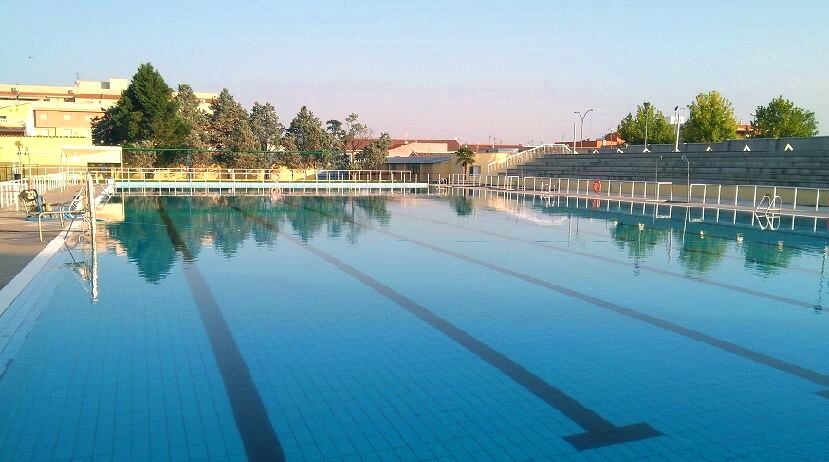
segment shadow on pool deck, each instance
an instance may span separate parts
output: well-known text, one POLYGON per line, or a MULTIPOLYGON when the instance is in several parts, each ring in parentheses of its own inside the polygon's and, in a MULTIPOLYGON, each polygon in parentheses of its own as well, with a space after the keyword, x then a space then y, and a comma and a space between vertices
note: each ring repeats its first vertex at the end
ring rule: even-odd
MULTIPOLYGON (((43 242, 39 241, 38 225, 36 220, 26 220, 26 214, 22 211, 16 211, 12 208, 0 209, 0 288, 5 287, 12 278, 16 275, 55 237, 60 233, 60 222, 56 219, 43 220, 43 242)), ((64 203, 72 200, 77 191, 75 187, 62 191, 51 191, 43 194, 47 203, 64 203)))

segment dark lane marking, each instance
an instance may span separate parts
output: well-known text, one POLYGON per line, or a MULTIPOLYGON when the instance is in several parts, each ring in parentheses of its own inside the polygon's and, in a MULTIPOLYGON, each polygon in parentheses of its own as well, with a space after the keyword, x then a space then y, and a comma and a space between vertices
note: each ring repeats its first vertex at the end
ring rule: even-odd
MULTIPOLYGON (((439 247, 385 230, 374 227, 368 224, 355 221, 351 217, 343 216, 342 219, 402 241, 406 241, 438 253, 442 253, 463 261, 487 268, 492 270, 538 286, 543 287, 573 298, 584 301, 593 305, 680 335, 781 371, 801 378, 819 385, 829 387, 829 376, 821 373, 738 345, 670 322, 611 302, 588 295, 569 288, 546 281, 527 274, 516 271, 439 247)), ((308 210, 325 215, 326 212, 304 207, 308 210)), ((819 393, 820 396, 829 397, 829 391, 819 393)))
POLYGON ((247 365, 208 285, 195 263, 193 255, 164 206, 163 201, 160 197, 158 203, 159 212, 175 249, 182 254, 184 261, 184 274, 195 300, 225 387, 233 413, 235 422, 243 442, 247 459, 252 462, 267 461, 285 461, 284 452, 274 430, 261 397, 252 379, 247 365))
MULTIPOLYGON (((549 384, 539 377, 501 353, 417 303, 386 285, 326 252, 303 242, 290 234, 282 234, 285 238, 354 278, 449 337, 481 359, 493 366, 564 415, 585 430, 585 433, 567 436, 563 438, 580 451, 615 444, 629 442, 658 436, 662 434, 646 423, 640 423, 623 426, 616 426, 559 389, 549 384)), ((281 231, 267 220, 238 207, 231 207, 249 219, 277 232, 281 231)))
MULTIPOLYGON (((768 293, 735 285, 719 282, 704 278, 698 278, 651 266, 640 264, 640 269, 667 276, 695 282, 705 285, 722 288, 733 291, 779 302, 794 306, 813 309, 815 304, 799 300, 768 293)), ((626 261, 598 255, 588 252, 580 251, 542 243, 534 240, 527 240, 490 231, 483 230, 404 213, 400 213, 400 215, 453 228, 469 231, 522 243, 534 245, 558 252, 565 253, 628 267, 630 263, 626 261)))

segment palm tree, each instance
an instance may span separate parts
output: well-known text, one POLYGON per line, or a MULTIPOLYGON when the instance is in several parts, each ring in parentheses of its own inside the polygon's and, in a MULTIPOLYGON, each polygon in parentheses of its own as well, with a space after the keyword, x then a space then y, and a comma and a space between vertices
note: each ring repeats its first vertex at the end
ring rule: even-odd
POLYGON ((464 173, 469 172, 468 168, 475 163, 476 157, 474 152, 467 145, 463 145, 456 153, 456 163, 464 168, 464 173))

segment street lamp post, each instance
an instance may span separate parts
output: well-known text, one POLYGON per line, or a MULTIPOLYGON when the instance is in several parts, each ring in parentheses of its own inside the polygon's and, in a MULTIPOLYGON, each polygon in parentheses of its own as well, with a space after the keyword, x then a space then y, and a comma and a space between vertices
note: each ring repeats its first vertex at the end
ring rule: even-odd
POLYGON ((679 152, 678 146, 680 130, 679 108, 679 106, 676 106, 675 109, 676 134, 675 143, 675 147, 674 152, 679 152))
POLYGON ((573 152, 577 154, 578 153, 577 149, 576 132, 576 125, 577 125, 574 121, 573 130, 573 152))
POLYGON ((646 101, 643 105, 645 110, 645 114, 646 118, 644 143, 644 147, 647 151, 648 145, 648 133, 649 113, 650 103, 646 101))
POLYGON ((584 120, 588 114, 594 110, 594 109, 590 108, 582 114, 581 112, 577 111, 573 113, 578 115, 580 119, 580 128, 579 137, 580 135, 579 144, 579 150, 582 146, 583 134, 583 126, 584 120))

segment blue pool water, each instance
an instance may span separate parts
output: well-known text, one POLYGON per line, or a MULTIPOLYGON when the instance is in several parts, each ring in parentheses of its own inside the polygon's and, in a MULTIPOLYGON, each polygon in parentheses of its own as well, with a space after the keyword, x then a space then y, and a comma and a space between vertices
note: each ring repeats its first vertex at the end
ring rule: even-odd
POLYGON ((0 460, 213 460, 829 460, 829 337, 826 222, 781 222, 778 231, 762 231, 749 216, 637 204, 450 195, 222 197, 125 197, 122 219, 102 225, 97 253, 97 301, 90 296, 90 251, 77 248, 60 251, 0 318, 0 460))

